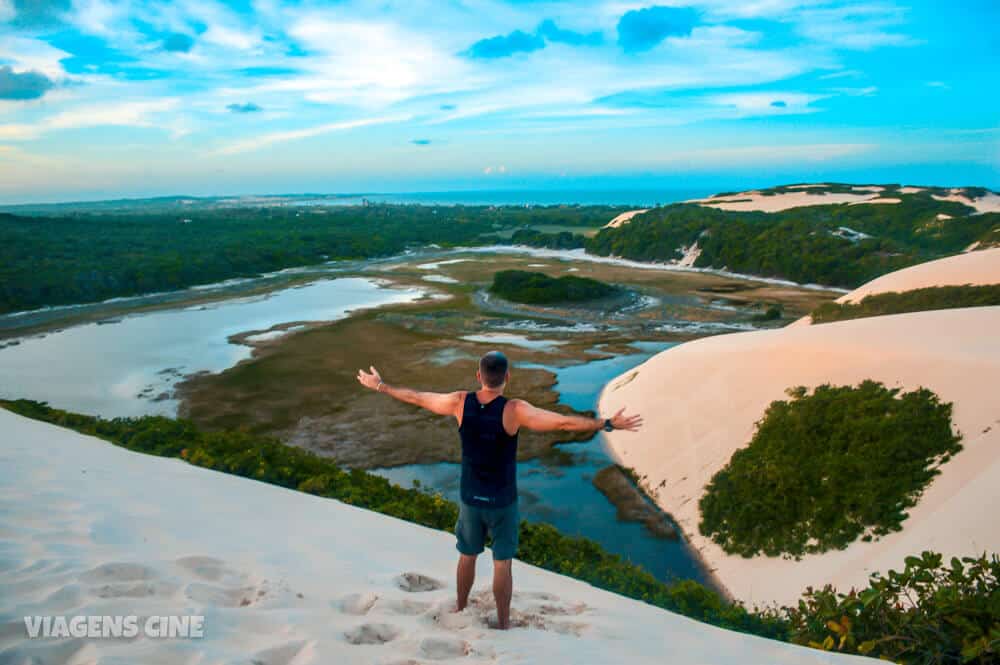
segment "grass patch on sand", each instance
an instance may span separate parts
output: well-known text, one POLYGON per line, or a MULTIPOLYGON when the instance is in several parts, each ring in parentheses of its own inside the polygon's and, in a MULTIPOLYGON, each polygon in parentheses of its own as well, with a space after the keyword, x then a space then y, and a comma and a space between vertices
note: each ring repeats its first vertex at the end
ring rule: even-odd
POLYGON ((812 322, 816 324, 884 315, 957 308, 993 306, 1000 306, 1000 283, 991 285, 960 285, 929 287, 900 292, 890 292, 868 295, 856 303, 849 302, 845 303, 830 302, 821 304, 811 314, 812 322))

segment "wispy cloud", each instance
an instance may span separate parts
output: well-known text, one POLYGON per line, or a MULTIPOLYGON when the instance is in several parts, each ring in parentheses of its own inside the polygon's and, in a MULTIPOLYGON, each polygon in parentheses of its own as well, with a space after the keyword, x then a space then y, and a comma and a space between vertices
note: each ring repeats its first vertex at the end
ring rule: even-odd
POLYGON ((330 133, 350 130, 375 125, 404 122, 411 117, 407 115, 368 118, 325 124, 294 130, 269 133, 230 143, 214 151, 217 155, 229 155, 258 150, 275 144, 304 139, 330 133))

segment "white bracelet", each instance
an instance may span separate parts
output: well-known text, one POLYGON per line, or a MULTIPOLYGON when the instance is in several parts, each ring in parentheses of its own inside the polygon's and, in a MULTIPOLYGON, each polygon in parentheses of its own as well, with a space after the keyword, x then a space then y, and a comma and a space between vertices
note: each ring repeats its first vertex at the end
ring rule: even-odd
POLYGON ((380 393, 382 392, 382 386, 384 385, 384 381, 380 380, 376 388, 376 391, 380 393))

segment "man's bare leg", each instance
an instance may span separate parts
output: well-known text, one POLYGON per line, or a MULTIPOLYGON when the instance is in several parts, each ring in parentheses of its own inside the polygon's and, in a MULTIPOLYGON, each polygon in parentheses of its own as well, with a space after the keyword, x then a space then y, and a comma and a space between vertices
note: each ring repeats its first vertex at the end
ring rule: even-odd
POLYGON ((462 611, 467 605, 470 592, 474 582, 475 576, 476 555, 470 555, 460 554, 457 567, 456 578, 457 595, 456 610, 458 612, 462 611))
POLYGON ((494 560, 493 591, 496 603, 498 620, 497 628, 503 630, 510 629, 510 609, 512 594, 512 559, 494 560))

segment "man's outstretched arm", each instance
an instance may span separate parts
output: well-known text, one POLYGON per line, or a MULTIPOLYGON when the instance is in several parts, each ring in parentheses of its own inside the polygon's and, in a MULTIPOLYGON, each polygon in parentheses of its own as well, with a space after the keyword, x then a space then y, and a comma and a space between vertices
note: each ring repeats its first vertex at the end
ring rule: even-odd
POLYGON ((368 372, 359 369, 357 378, 360 383, 367 388, 386 394, 400 401, 418 406, 439 415, 457 415, 458 408, 461 403, 463 393, 461 391, 449 393, 440 393, 414 390, 407 387, 391 386, 383 381, 379 373, 374 367, 370 367, 368 372))
MULTIPOLYGON (((533 431, 559 431, 592 432, 603 428, 605 424, 605 419, 562 414, 536 407, 523 400, 514 400, 514 413, 517 425, 533 431)), ((610 419, 613 429, 637 431, 642 423, 642 418, 638 415, 625 416, 623 408, 610 419)))

